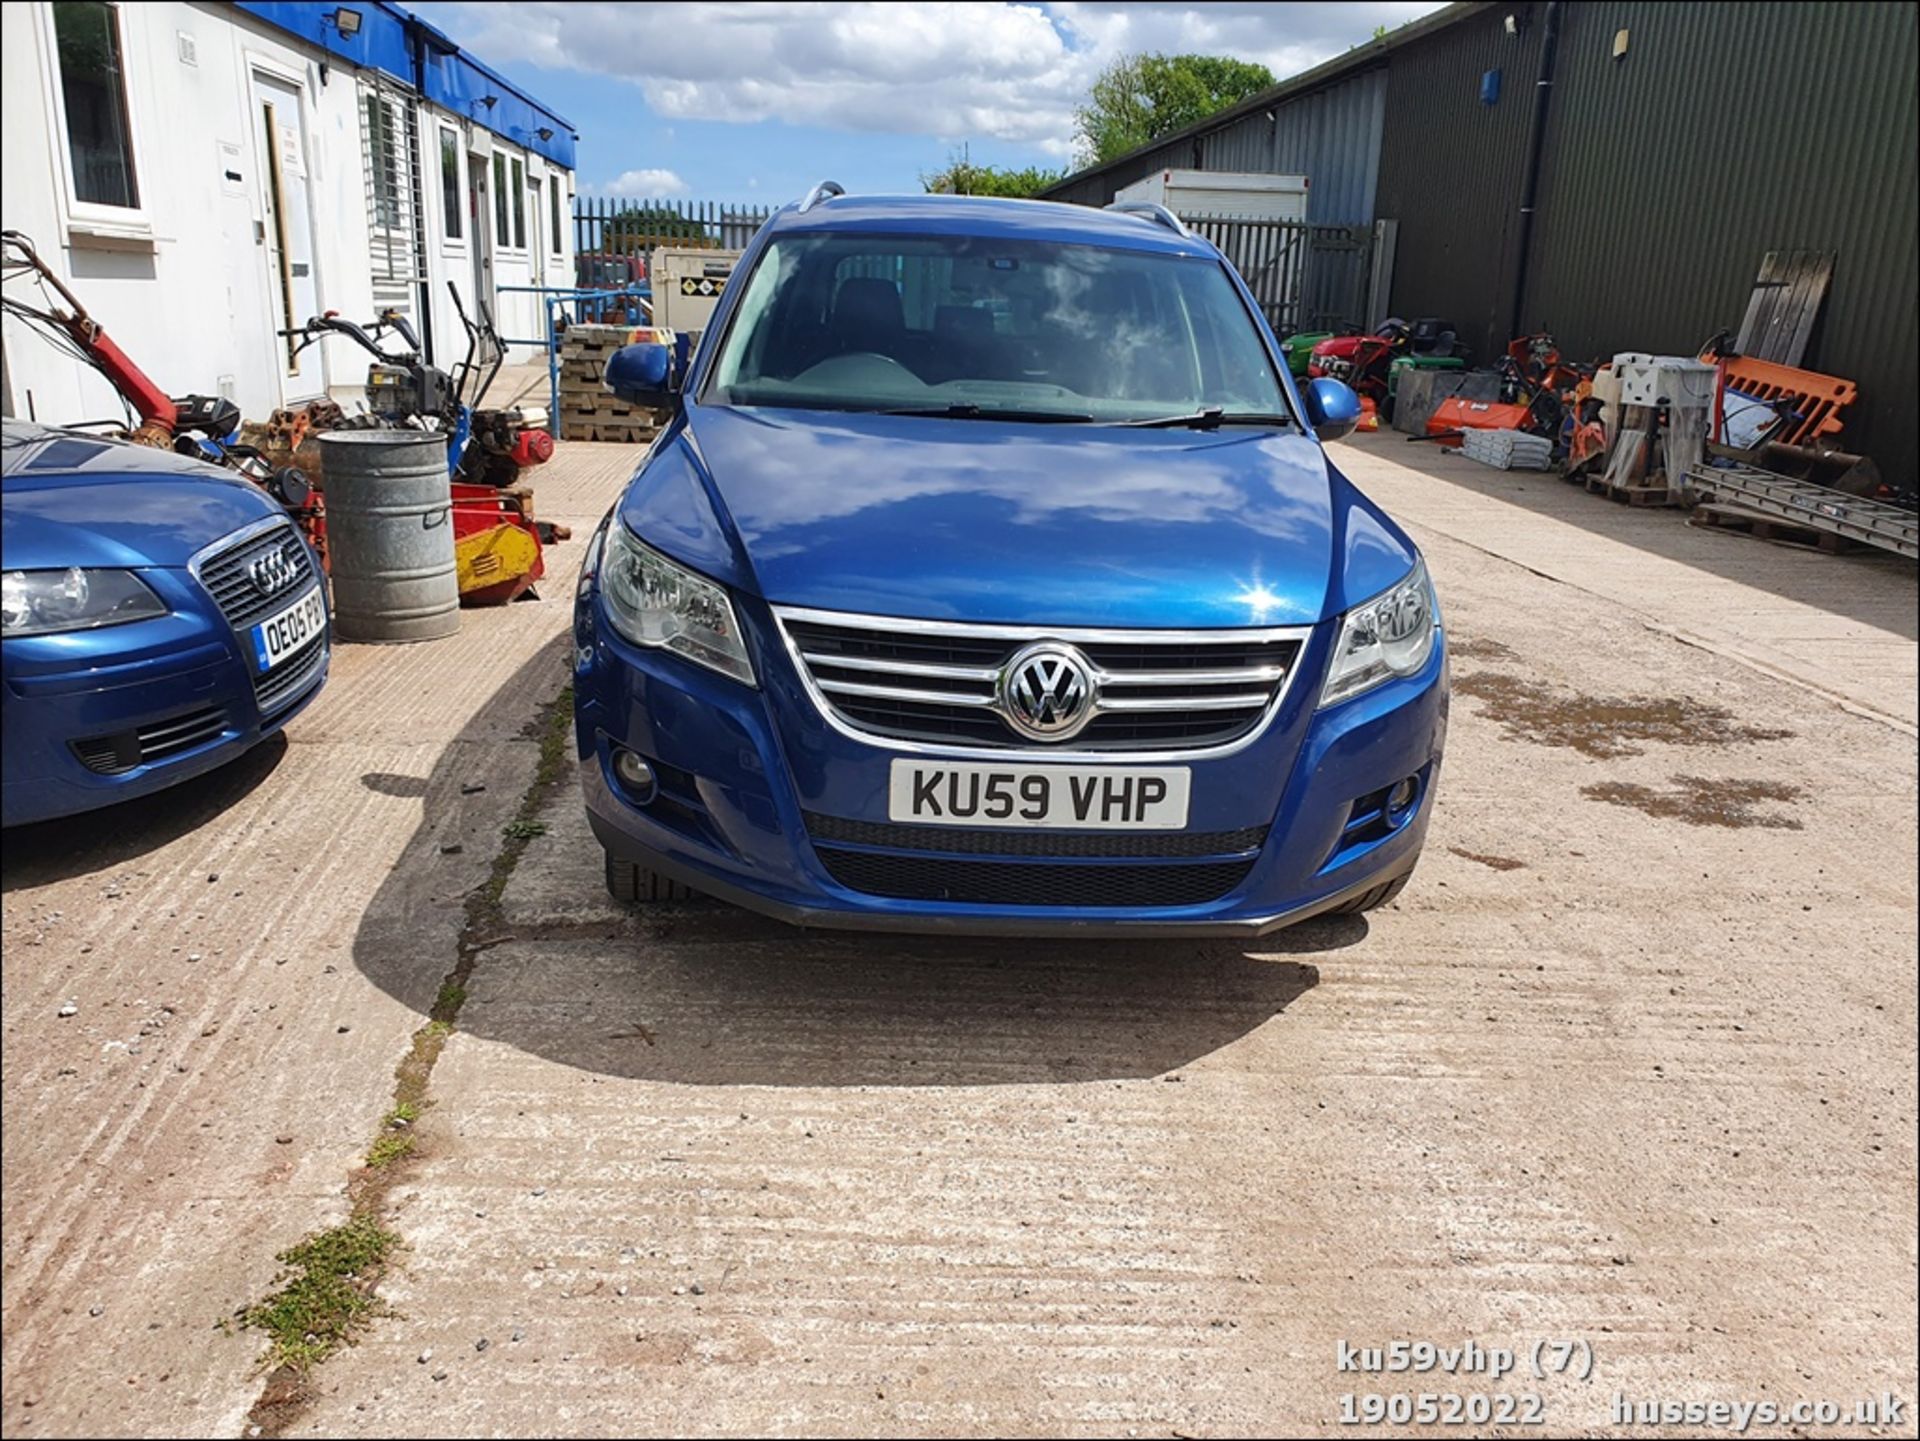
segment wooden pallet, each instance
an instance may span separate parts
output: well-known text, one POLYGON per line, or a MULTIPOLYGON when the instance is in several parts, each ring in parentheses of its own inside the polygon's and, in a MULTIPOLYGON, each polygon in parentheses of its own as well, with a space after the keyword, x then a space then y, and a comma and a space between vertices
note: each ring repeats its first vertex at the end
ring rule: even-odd
POLYGON ((1617 502, 1633 506, 1675 506, 1684 504, 1684 498, 1680 492, 1671 490, 1663 484, 1612 485, 1601 475, 1589 474, 1585 480, 1585 486, 1589 493, 1603 495, 1617 502))
POLYGON ((1712 502, 1696 505, 1689 518, 1689 523, 1700 527, 1750 535, 1754 538, 1795 548, 1815 550, 1830 554, 1844 554, 1862 549, 1861 544, 1848 538, 1797 524, 1782 517, 1734 504, 1712 502))
POLYGON ((657 433, 657 427, 651 422, 604 421, 575 419, 563 426, 565 440, 582 440, 634 444, 651 443, 657 433))

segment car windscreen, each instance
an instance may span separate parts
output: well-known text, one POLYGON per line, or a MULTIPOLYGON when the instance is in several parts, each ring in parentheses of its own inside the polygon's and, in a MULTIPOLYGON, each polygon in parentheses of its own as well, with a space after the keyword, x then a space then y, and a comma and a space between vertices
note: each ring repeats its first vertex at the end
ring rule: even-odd
POLYGON ((967 412, 1112 422, 1210 410, 1286 415, 1287 405, 1267 348, 1221 261, 1209 257, 1000 237, 897 235, 842 232, 783 236, 772 241, 756 263, 712 367, 703 399, 709 403, 870 411, 967 412))

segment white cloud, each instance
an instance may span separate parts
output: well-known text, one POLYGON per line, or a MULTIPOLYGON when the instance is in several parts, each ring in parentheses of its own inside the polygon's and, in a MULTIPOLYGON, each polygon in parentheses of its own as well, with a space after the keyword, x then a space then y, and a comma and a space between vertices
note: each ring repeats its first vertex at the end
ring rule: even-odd
POLYGON ((624 171, 617 179, 598 188, 602 193, 612 196, 635 198, 661 198, 683 194, 690 188, 674 170, 663 168, 642 168, 624 171))
POLYGON ((773 120, 856 132, 925 136, 944 142, 995 140, 1028 145, 1064 160, 1073 146, 1073 114, 1101 69, 1119 55, 1144 51, 1213 53, 1261 61, 1282 78, 1325 60, 1370 37, 1375 25, 1395 26, 1439 7, 1432 3, 1211 3, 1205 4, 1021 3, 804 3, 631 5, 536 0, 513 5, 450 3, 427 6, 429 18, 484 58, 519 57, 546 68, 604 74, 633 82, 656 113, 671 119, 746 122, 773 120))

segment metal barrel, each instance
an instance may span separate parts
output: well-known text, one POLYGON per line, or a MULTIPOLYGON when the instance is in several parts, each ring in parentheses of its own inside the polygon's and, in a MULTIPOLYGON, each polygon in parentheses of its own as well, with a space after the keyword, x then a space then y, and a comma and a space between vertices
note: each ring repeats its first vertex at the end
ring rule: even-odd
POLYGON ((335 633, 342 640, 390 643, 431 640, 459 631, 459 598, 446 437, 431 432, 397 431, 337 431, 320 434, 326 527, 335 633))

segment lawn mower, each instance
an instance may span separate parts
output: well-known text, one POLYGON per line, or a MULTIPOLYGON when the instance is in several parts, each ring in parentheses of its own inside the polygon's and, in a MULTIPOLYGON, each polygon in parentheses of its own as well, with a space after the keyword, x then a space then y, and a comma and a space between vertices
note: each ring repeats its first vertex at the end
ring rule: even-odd
MULTIPOLYGON (((374 357, 366 378, 368 414, 343 421, 348 427, 434 430, 446 434, 453 505, 456 565, 464 605, 501 603, 528 595, 544 573, 543 545, 568 538, 566 528, 534 520, 531 493, 515 485, 523 470, 544 463, 554 452, 544 415, 519 408, 476 409, 500 370, 505 355, 490 313, 482 302, 478 325, 469 317, 453 282, 448 282, 456 310, 469 339, 466 353, 450 374, 423 361, 417 336, 406 316, 389 309, 365 327, 328 311, 285 335, 299 338, 294 353, 331 335, 345 336, 374 357)), ((274 424, 302 431, 291 439, 296 453, 305 434, 339 426, 333 415, 313 416, 310 408, 303 428, 298 414, 276 413, 274 424)), ((325 521, 321 520, 316 543, 323 544, 325 521)))
POLYGON ((265 489, 298 517, 305 515, 311 502, 309 481, 295 466, 275 466, 256 448, 240 443, 241 414, 235 402, 222 396, 192 395, 169 398, 111 338, 71 291, 40 258, 31 240, 19 231, 0 231, 0 282, 33 278, 42 293, 42 304, 35 305, 17 293, 0 295, 3 309, 65 353, 100 373, 119 395, 128 412, 124 420, 87 422, 75 428, 108 428, 133 443, 182 453, 236 470, 265 489))
POLYGON ((1423 318, 1411 324, 1395 316, 1382 321, 1371 334, 1354 334, 1329 337, 1314 343, 1306 370, 1310 378, 1328 377, 1342 380, 1363 396, 1369 396, 1382 405, 1388 396, 1390 362, 1403 355, 1450 356, 1459 353, 1453 323, 1439 318, 1423 318))

